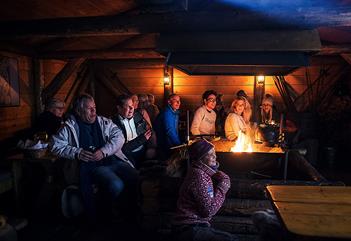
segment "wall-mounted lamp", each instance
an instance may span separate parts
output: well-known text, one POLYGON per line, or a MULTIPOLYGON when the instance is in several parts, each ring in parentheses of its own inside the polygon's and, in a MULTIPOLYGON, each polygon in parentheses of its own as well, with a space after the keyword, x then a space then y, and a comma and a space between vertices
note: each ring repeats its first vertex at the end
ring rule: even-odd
POLYGON ((164 69, 164 75, 163 79, 164 85, 169 85, 170 83, 170 75, 168 70, 168 66, 165 66, 164 69))
POLYGON ((261 75, 257 76, 256 77, 257 84, 261 84, 260 85, 264 84, 265 80, 265 76, 261 75))
POLYGON ((170 83, 170 77, 168 72, 165 72, 164 75, 164 80, 163 78, 164 84, 165 85, 169 85, 170 83))

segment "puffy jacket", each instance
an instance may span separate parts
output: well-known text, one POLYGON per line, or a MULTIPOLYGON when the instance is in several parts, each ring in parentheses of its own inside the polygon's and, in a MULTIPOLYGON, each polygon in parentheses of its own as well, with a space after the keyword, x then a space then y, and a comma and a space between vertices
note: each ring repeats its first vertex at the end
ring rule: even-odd
POLYGON ((177 204, 177 212, 174 221, 174 225, 199 224, 199 223, 203 224, 210 225, 209 221, 218 211, 222 205, 225 199, 225 196, 230 187, 230 179, 224 172, 218 171, 217 172, 201 162, 195 162, 187 174, 181 187, 177 204))

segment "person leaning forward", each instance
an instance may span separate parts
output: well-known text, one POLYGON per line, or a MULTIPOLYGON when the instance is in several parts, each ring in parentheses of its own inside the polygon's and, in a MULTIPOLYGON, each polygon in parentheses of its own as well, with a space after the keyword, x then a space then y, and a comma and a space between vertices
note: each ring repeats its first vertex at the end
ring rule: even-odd
POLYGON ((73 108, 73 113, 67 120, 64 125, 57 134, 52 137, 51 146, 52 153, 62 158, 68 159, 70 169, 66 170, 66 175, 66 180, 69 184, 78 182, 80 190, 82 194, 84 206, 90 220, 94 222, 96 220, 97 210, 93 188, 93 184, 97 184, 100 189, 105 192, 111 201, 111 207, 119 196, 124 193, 128 198, 130 207, 130 202, 134 202, 137 206, 137 195, 138 173, 133 166, 121 151, 124 142, 124 138, 122 132, 111 120, 101 116, 97 116, 95 103, 93 97, 87 94, 82 94, 75 100, 73 108), (76 173, 74 169, 79 169, 76 173))
POLYGON ((125 142, 122 148, 123 153, 131 160, 137 169, 145 159, 145 154, 147 141, 151 138, 152 132, 150 124, 146 121, 141 113, 135 110, 133 104, 132 97, 127 95, 120 95, 117 99, 117 114, 112 119, 115 124, 121 129, 125 139, 125 142))

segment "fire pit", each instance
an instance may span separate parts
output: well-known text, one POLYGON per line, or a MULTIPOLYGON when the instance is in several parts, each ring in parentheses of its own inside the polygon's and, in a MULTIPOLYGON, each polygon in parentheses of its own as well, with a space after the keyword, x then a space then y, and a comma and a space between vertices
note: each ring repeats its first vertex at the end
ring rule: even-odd
POLYGON ((225 170, 228 173, 235 176, 249 174, 260 175, 263 177, 269 178, 274 176, 278 178, 282 175, 281 167, 284 160, 284 152, 281 148, 277 147, 269 147, 264 144, 258 144, 256 143, 252 144, 252 152, 231 152, 232 149, 235 145, 235 141, 223 140, 212 141, 213 145, 214 144, 217 156, 217 159, 221 165, 221 169, 225 170))
POLYGON ((295 150, 289 150, 287 154, 280 147, 270 147, 264 144, 258 144, 256 143, 252 144, 252 152, 232 152, 231 150, 235 143, 234 141, 225 140, 213 140, 212 143, 214 144, 218 160, 220 164, 220 168, 226 172, 232 177, 238 178, 261 179, 276 179, 280 180, 284 179, 306 181, 324 181, 325 179, 311 164, 306 161, 306 159, 295 150))

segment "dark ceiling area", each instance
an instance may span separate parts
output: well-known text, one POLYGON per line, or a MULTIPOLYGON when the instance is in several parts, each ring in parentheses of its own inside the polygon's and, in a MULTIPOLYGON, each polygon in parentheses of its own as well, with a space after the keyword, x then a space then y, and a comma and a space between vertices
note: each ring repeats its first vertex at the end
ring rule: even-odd
MULTIPOLYGON (((232 34, 231 38, 225 38, 213 40, 211 50, 204 48, 201 52, 214 52, 213 48, 223 47, 223 43, 237 43, 234 50, 224 48, 219 52, 256 51, 256 45, 260 47, 258 51, 267 53, 272 52, 272 46, 280 46, 286 42, 280 33, 308 31, 315 31, 319 39, 319 44, 314 45, 312 49, 302 49, 309 40, 300 38, 298 42, 299 48, 297 52, 302 54, 335 55, 348 56, 351 52, 351 1, 339 0, 332 1, 322 0, 297 0, 293 2, 270 0, 245 1, 241 0, 212 1, 208 0, 144 0, 132 1, 84 0, 66 1, 54 0, 50 1, 42 0, 16 0, 3 2, 0 11, 0 49, 42 59, 61 59, 65 60, 74 58, 122 60, 156 60, 165 61, 169 53, 173 52, 173 56, 178 56, 169 46, 160 51, 159 38, 168 34, 174 35, 191 34, 195 36, 202 36, 205 32, 211 35, 232 34), (257 35, 257 30, 265 33, 263 38, 257 35), (252 45, 245 45, 248 41, 252 45)), ((248 69, 267 64, 258 62, 242 65, 248 65, 248 69)), ((286 65, 293 68, 306 64, 304 59, 299 65, 286 65)), ((226 74, 241 74, 237 70, 226 74)), ((232 62, 227 64, 234 66, 239 64, 232 62)), ((193 56, 193 65, 198 65, 193 56)), ((202 46, 201 38, 197 43, 202 46)), ((213 58, 207 60, 213 62, 213 58)))

